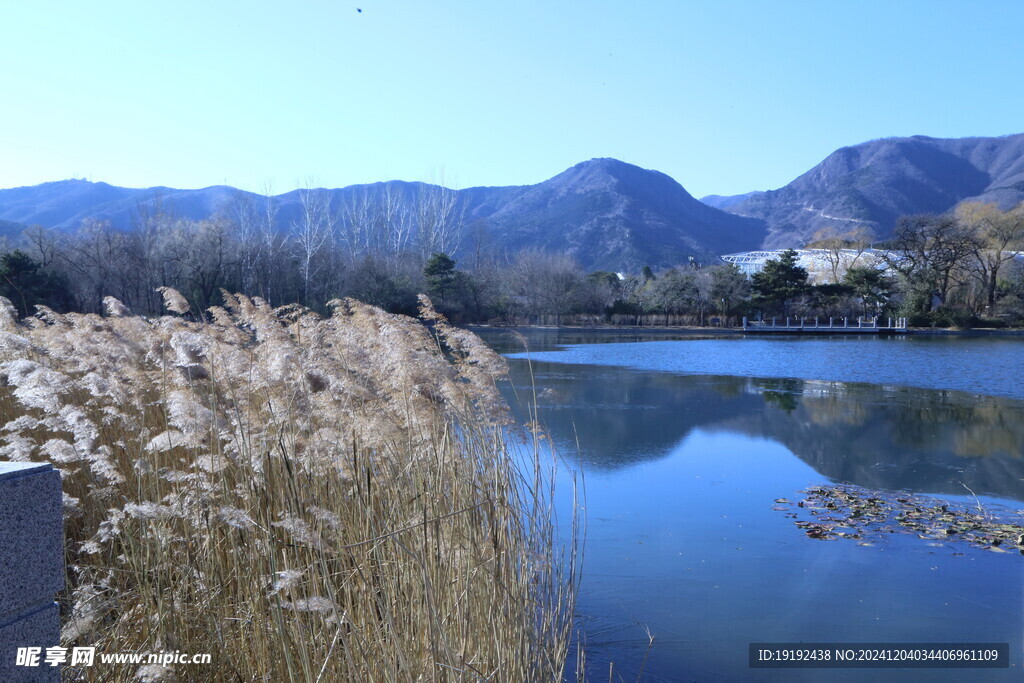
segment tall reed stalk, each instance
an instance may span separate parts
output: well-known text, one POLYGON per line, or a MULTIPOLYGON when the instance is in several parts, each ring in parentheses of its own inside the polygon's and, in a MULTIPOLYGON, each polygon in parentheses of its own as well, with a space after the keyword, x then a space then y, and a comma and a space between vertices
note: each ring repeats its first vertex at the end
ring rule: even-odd
POLYGON ((106 301, 107 315, 59 314, 41 307, 38 316, 19 322, 10 303, 0 298, 0 458, 51 461, 63 476, 68 574, 61 644, 95 646, 98 652, 211 653, 210 665, 70 667, 65 674, 91 680, 390 681, 561 680, 569 644, 576 584, 574 546, 559 550, 554 528, 550 481, 535 458, 535 471, 525 471, 505 434, 503 404, 493 382, 505 373, 505 362, 472 334, 449 326, 423 298, 423 323, 349 300, 334 301, 326 319, 295 305, 272 310, 264 301, 225 293, 226 304, 193 321, 179 293, 162 290, 170 315, 155 320, 134 316, 113 298, 106 301))

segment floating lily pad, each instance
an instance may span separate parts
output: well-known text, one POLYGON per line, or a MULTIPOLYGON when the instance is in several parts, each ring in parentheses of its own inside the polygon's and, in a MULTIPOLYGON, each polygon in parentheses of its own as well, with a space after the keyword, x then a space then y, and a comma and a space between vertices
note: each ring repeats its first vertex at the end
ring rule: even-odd
POLYGON ((844 538, 858 540, 860 545, 870 546, 872 541, 885 534, 898 532, 916 535, 935 548, 966 544, 975 548, 997 552, 1016 552, 1024 556, 1024 519, 998 519, 992 511, 982 509, 974 510, 937 499, 903 492, 891 493, 875 491, 852 485, 814 486, 802 492, 806 497, 794 504, 785 498, 776 499, 773 509, 787 512, 787 516, 795 518, 794 524, 810 538, 821 540, 844 538))

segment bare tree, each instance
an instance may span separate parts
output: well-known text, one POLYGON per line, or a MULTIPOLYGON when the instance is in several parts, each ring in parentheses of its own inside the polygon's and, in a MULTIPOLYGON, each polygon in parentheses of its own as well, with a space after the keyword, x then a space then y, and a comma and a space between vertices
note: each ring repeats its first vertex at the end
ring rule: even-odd
POLYGON ((460 247, 465 216, 465 206, 460 200, 457 192, 441 185, 421 184, 416 203, 417 242, 420 255, 425 258, 434 253, 456 253, 460 247))
POLYGON ((386 256, 393 257, 409 249, 414 232, 414 223, 410 208, 406 199, 396 185, 391 182, 384 186, 377 220, 380 234, 384 235, 385 251, 386 256))
POLYGON ((99 313, 104 296, 112 295, 124 299, 125 295, 123 284, 123 267, 126 262, 125 234, 115 229, 108 221, 86 220, 68 241, 60 253, 60 262, 72 285, 72 292, 76 310, 99 313))
POLYGON ((409 248, 414 226, 409 204, 396 183, 385 183, 361 188, 352 194, 343 208, 339 221, 341 228, 341 241, 351 261, 369 255, 392 263, 398 254, 409 248))
POLYGON ((315 279, 322 272, 321 263, 324 250, 331 242, 335 225, 335 218, 331 210, 331 199, 327 190, 307 188, 300 190, 300 217, 291 227, 296 241, 302 287, 302 303, 310 302, 315 279))
POLYGON ((519 253, 511 265, 508 277, 513 297, 519 307, 529 316, 554 316, 556 325, 560 323, 562 314, 572 312, 580 295, 585 276, 578 264, 569 256, 562 254, 554 254, 537 250, 526 250, 519 253))
POLYGON ((492 238, 488 224, 485 219, 478 219, 470 225, 468 232, 469 243, 468 250, 472 256, 473 266, 474 270, 480 268, 486 261, 492 248, 492 238))
POLYGON ((29 254, 44 268, 49 268, 58 258, 60 246, 58 236, 54 231, 34 224, 22 232, 22 239, 26 242, 29 254))
POLYGON ((972 255, 974 260, 974 271, 981 284, 986 305, 990 310, 994 307, 999 276, 1004 265, 1015 258, 1016 250, 1024 248, 1024 203, 1019 204, 1014 210, 1002 212, 995 203, 965 202, 956 209, 957 220, 977 237, 977 241, 972 255))
POLYGON ((232 236, 231 223, 223 217, 195 222, 182 220, 175 226, 177 240, 181 246, 182 262, 187 287, 183 291, 189 292, 194 301, 196 310, 202 310, 214 304, 216 295, 221 288, 236 290, 238 284, 228 281, 228 272, 237 264, 239 244, 232 236))
POLYGON ((963 283, 967 276, 968 259, 979 249, 980 241, 978 237, 954 218, 949 216, 917 215, 900 218, 892 242, 894 247, 884 258, 888 265, 903 277, 914 294, 920 299, 917 308, 926 311, 933 309, 932 298, 937 298, 940 306, 946 304, 950 292, 954 285, 963 283))
POLYGON ((374 253, 369 244, 373 241, 369 235, 373 229, 374 219, 373 212, 374 200, 368 186, 352 192, 342 209, 340 237, 350 261, 354 262, 360 255, 374 253))
POLYGON ((237 242, 237 265, 239 272, 239 283, 243 292, 251 295, 256 293, 259 279, 259 266, 265 246, 261 233, 261 223, 262 217, 260 209, 252 194, 238 190, 233 197, 227 213, 235 228, 235 238, 237 242))
POLYGON ((259 238, 261 243, 260 258, 257 264, 258 281, 257 292, 265 299, 275 305, 283 302, 283 279, 278 271, 282 257, 288 255, 289 243, 288 232, 278 228, 278 204, 273 194, 272 187, 268 181, 263 190, 260 206, 259 238))
POLYGON ((808 243, 806 249, 820 249, 829 265, 833 284, 841 282, 846 270, 855 265, 869 246, 874 236, 870 228, 863 226, 859 226, 841 234, 836 228, 832 227, 823 228, 814 233, 812 242, 808 243))

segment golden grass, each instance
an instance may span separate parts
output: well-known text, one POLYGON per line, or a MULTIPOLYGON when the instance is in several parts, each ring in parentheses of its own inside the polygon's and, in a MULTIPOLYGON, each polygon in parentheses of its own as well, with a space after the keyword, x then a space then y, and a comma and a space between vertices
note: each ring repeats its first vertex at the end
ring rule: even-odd
MULTIPOLYGON (((64 486, 69 590, 64 597, 63 646, 94 645, 98 652, 212 653, 211 665, 81 667, 64 673, 96 680, 386 681, 561 680, 568 649, 576 584, 574 543, 564 552, 556 547, 550 481, 539 464, 525 476, 506 437, 501 401, 493 382, 505 372, 504 361, 468 332, 451 327, 423 299, 423 314, 433 327, 350 300, 332 302, 333 314, 325 318, 297 306, 272 309, 262 301, 225 293, 226 304, 196 322, 175 315, 145 320, 108 299, 106 317, 49 312, 18 322, 8 301, 0 300, 0 420, 4 425, 1 458, 50 461, 61 471, 64 486)), ((175 291, 163 290, 169 310, 184 314, 188 307, 175 291)))

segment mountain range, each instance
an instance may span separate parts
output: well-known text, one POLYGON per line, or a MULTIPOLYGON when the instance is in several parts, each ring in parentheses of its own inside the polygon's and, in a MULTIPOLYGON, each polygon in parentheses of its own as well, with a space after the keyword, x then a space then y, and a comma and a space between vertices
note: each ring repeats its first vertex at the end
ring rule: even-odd
MULTIPOLYGON (((395 181, 324 190, 333 207, 350 207, 388 197, 412 216, 424 196, 444 196, 455 208, 464 232, 485 233, 489 247, 501 253, 533 248, 570 254, 586 268, 636 272, 643 266, 672 266, 689 261, 713 262, 723 253, 754 249, 804 246, 821 228, 834 228, 841 233, 859 226, 869 227, 880 240, 889 236, 899 216, 917 213, 943 213, 965 200, 992 201, 1005 209, 1024 200, 1024 134, 993 138, 938 139, 921 136, 876 140, 838 150, 781 189, 733 196, 710 195, 698 201, 670 176, 610 158, 591 159, 536 185, 450 190, 433 185, 395 181)), ((240 197, 264 201, 262 197, 226 186, 189 190, 162 187, 135 189, 79 180, 68 180, 0 190, 0 236, 14 238, 27 224, 72 231, 86 220, 105 220, 122 229, 131 229, 139 215, 160 210, 181 218, 200 219, 231 211, 240 197)), ((273 197, 278 229, 286 230, 299 217, 301 192, 295 191, 273 197)))
POLYGON ((921 136, 875 140, 835 151, 819 164, 780 189, 737 196, 705 198, 709 203, 730 212, 764 221, 768 232, 762 246, 769 248, 783 248, 808 243, 819 229, 832 227, 843 233, 856 226, 869 227, 880 240, 889 237, 899 216, 923 213, 945 213, 965 201, 993 202, 1006 209, 1024 201, 1024 134, 1007 136, 940 139, 921 136))
MULTIPOLYGON (((392 201, 408 216, 419 216, 424 198, 442 198, 454 206, 466 233, 484 231, 490 250, 509 253, 532 248, 571 255, 585 268, 636 272, 645 265, 656 267, 670 266, 689 261, 712 262, 725 251, 756 248, 765 238, 764 222, 717 210, 697 200, 669 176, 612 159, 595 159, 578 164, 545 182, 530 186, 484 187, 450 190, 433 185, 394 181, 324 191, 335 209, 392 201)), ((159 209, 179 218, 204 219, 219 212, 231 214, 233 204, 241 197, 263 202, 262 197, 221 185, 189 191, 165 187, 131 189, 80 180, 68 180, 0 191, 0 220, 74 231, 85 219, 105 220, 122 229, 131 229, 138 216, 159 209)), ((284 230, 300 218, 301 192, 297 190, 273 197, 278 228, 284 230)), ((462 239, 467 249, 474 240, 462 239)))

